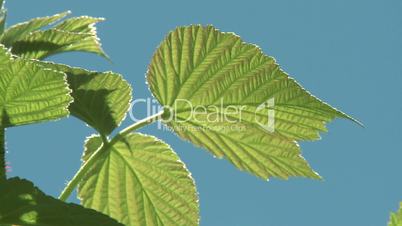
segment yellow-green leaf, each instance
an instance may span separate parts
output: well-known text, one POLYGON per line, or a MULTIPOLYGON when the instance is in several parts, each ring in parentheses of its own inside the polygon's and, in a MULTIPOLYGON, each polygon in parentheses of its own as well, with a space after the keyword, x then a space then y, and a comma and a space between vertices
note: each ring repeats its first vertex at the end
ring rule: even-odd
POLYGON ((91 33, 96 36, 96 31, 95 24, 99 22, 104 21, 104 18, 97 18, 86 16, 81 16, 79 17, 75 17, 67 19, 55 26, 56 29, 61 30, 72 32, 85 33, 91 33))
MULTIPOLYGON (((107 149, 85 176, 79 186, 79 196, 84 206, 100 211, 128 226, 148 225, 159 226, 191 226, 198 225, 199 215, 198 199, 194 183, 188 171, 173 150, 166 144, 154 137, 136 133, 131 133, 107 149)), ((84 162, 101 146, 102 142, 99 137, 92 137, 86 143, 86 150, 83 158, 84 162)))
POLYGON ((70 12, 69 11, 58 14, 56 14, 52 16, 35 18, 28 21, 16 24, 5 30, 4 32, 0 38, 0 42, 6 46, 6 47, 10 47, 15 42, 23 38, 32 32, 42 28, 46 26, 56 22, 67 16, 70 12))
POLYGON ((57 119, 69 115, 68 107, 73 98, 69 95, 70 91, 66 82, 64 73, 44 68, 35 62, 18 59, 13 59, 4 47, 0 45, 0 115, 2 127, 8 127, 34 123, 44 121, 57 119))
POLYGON ((94 53, 104 56, 106 56, 103 51, 99 42, 96 36, 91 33, 79 33, 54 29, 50 29, 45 31, 39 31, 33 32, 22 39, 15 42, 12 47, 12 53, 24 58, 33 59, 43 59, 49 56, 60 53, 65 52, 76 51, 80 51, 94 53))
POLYGON ((315 140, 319 138, 319 132, 326 131, 325 124, 337 117, 346 118, 350 117, 326 104, 306 91, 283 71, 272 57, 266 55, 255 45, 246 43, 233 33, 224 33, 211 26, 192 25, 194 26, 180 27, 169 33, 157 49, 152 59, 147 75, 147 80, 153 94, 159 102, 170 110, 164 116, 166 122, 180 137, 208 150, 220 158, 225 157, 238 168, 263 178, 277 177, 286 179, 291 176, 319 178, 301 155, 297 140, 315 140))
POLYGON ((11 49, 11 52, 22 57, 32 59, 43 59, 52 55, 65 52, 76 51, 80 51, 94 53, 107 58, 109 57, 104 52, 97 36, 95 24, 103 20, 103 18, 96 18, 85 16, 69 18, 54 26, 48 29, 40 30, 40 29, 52 24, 66 17, 71 12, 67 12, 48 17, 36 18, 29 21, 18 24, 8 28, 0 38, 0 42, 11 49))

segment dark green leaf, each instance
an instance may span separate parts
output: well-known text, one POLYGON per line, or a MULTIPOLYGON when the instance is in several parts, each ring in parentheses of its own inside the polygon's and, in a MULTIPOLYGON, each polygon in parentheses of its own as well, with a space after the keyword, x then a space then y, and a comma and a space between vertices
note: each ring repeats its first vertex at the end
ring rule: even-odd
POLYGON ((131 97, 131 86, 123 79, 121 75, 111 72, 95 72, 82 69, 69 67, 64 65, 46 62, 41 64, 46 67, 66 73, 69 85, 72 90, 72 97, 74 98, 74 102, 69 107, 71 114, 79 118, 102 134, 108 134, 112 132, 112 130, 119 126, 122 121, 125 117, 130 105, 131 97))
POLYGON ((45 226, 115 226, 122 225, 107 216, 90 209, 87 209, 75 204, 68 204, 47 195, 34 186, 31 182, 17 178, 12 178, 0 184, 0 225, 22 225, 45 226))

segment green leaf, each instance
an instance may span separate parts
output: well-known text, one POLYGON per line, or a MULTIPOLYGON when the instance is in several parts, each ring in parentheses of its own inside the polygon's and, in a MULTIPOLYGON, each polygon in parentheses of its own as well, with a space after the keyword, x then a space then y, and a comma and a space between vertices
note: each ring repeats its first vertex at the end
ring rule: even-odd
POLYGON ((76 17, 65 20, 59 24, 55 26, 56 29, 61 30, 72 32, 85 33, 90 33, 94 35, 96 35, 96 30, 95 25, 96 23, 104 21, 104 18, 97 18, 86 16, 82 16, 80 17, 76 17))
POLYGON ((33 32, 22 39, 14 43, 12 47, 12 53, 13 53, 24 58, 33 59, 43 59, 52 55, 64 52, 76 51, 80 51, 94 53, 101 55, 106 57, 96 36, 91 33, 79 33, 66 31, 55 29, 50 29, 45 31, 39 31, 33 32))
MULTIPOLYGON (((154 137, 136 133, 132 133, 109 148, 85 176, 79 186, 79 196, 84 206, 98 210, 116 219, 125 225, 153 225, 157 226, 168 225, 184 225, 189 226, 198 225, 199 217, 198 199, 194 183, 189 172, 174 151, 166 144, 154 137)), ((85 162, 103 143, 99 137, 91 137, 86 143, 86 148, 83 159, 85 162)))
POLYGON ((74 100, 74 101, 69 108, 71 114, 86 122, 87 124, 96 129, 99 133, 107 135, 111 133, 114 129, 118 127, 125 117, 130 105, 132 91, 130 86, 127 81, 123 79, 121 75, 113 72, 100 72, 88 71, 83 69, 70 67, 69 66, 47 62, 41 62, 42 66, 66 73, 69 85, 72 90, 71 94, 74 100))
POLYGON ((43 59, 52 55, 64 52, 75 51, 80 51, 94 53, 107 58, 109 57, 104 52, 97 36, 95 24, 103 20, 103 18, 96 18, 84 16, 71 18, 67 19, 47 30, 38 30, 57 21, 58 21, 70 13, 65 11, 65 13, 59 14, 49 17, 38 18, 22 23, 18 24, 7 29, 1 37, 0 42, 6 46, 11 48, 13 53, 25 58, 36 59, 43 59))
POLYGON ((41 226, 45 225, 52 226, 97 226, 101 225, 114 226, 122 225, 107 216, 97 212, 94 210, 86 209, 81 206, 74 204, 68 204, 47 195, 34 186, 31 182, 17 178, 12 178, 0 184, 0 224, 11 225, 34 225, 41 226))
POLYGON ((164 117, 167 123, 180 137, 208 150, 220 158, 225 157, 238 168, 263 178, 276 177, 286 179, 290 176, 300 176, 314 178, 319 178, 318 174, 313 171, 301 155, 297 140, 315 140, 319 138, 319 132, 326 131, 325 124, 337 117, 351 118, 321 101, 306 91, 283 71, 272 57, 265 55, 257 46, 243 42, 238 36, 232 33, 223 33, 211 26, 192 25, 194 26, 180 27, 169 33, 157 49, 152 59, 147 75, 147 80, 153 94, 159 102, 170 110, 164 117))
POLYGON ((14 43, 15 42, 22 39, 26 36, 32 32, 42 28, 56 22, 65 17, 71 12, 67 11, 62 13, 53 15, 54 16, 35 18, 33 19, 25 22, 14 25, 7 29, 6 30, 3 34, 0 39, 0 42, 6 46, 7 47, 11 47, 14 43))
POLYGON ((390 219, 388 225, 389 226, 402 226, 402 203, 400 203, 400 207, 398 211, 395 213, 391 213, 390 219))
POLYGON ((12 59, 10 55, 4 47, 0 45, 0 115, 2 127, 8 127, 34 123, 44 121, 52 120, 67 116, 69 112, 67 108, 72 100, 65 78, 65 74, 52 70, 46 69, 34 62, 21 59, 12 59))

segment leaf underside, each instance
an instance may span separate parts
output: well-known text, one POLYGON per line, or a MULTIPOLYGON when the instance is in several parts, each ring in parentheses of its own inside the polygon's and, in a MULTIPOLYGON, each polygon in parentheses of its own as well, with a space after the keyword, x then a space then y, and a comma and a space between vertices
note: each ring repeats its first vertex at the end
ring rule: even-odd
POLYGON ((192 25, 192 26, 180 27, 169 33, 157 49, 153 57, 147 73, 147 80, 153 94, 162 105, 171 107, 173 120, 168 121, 167 125, 173 129, 180 137, 208 150, 214 155, 220 158, 225 157, 238 168, 263 178, 276 177, 286 179, 291 176, 299 176, 313 178, 319 178, 318 174, 313 171, 301 154, 297 141, 319 139, 319 132, 326 131, 325 124, 337 117, 346 118, 351 118, 313 96, 305 90, 282 70, 272 57, 265 55, 257 46, 243 42, 240 38, 232 33, 223 33, 211 26, 192 25), (263 125, 269 124, 267 114, 274 110, 274 131, 268 131, 263 125), (229 114, 225 109, 228 105, 241 110, 241 115, 229 114), (188 120, 192 113, 197 112, 196 106, 207 110, 188 120), (262 105, 270 100, 274 100, 274 106, 262 105), (232 126, 243 129, 241 131, 235 130, 232 126), (218 120, 225 116, 225 120, 218 120))
POLYGON ((72 91, 71 95, 73 96, 74 101, 69 108, 71 114, 82 120, 102 134, 109 134, 116 128, 117 128, 124 119, 129 108, 132 95, 131 87, 127 81, 123 79, 121 75, 113 72, 98 72, 90 71, 79 68, 75 68, 60 64, 56 64, 48 62, 39 62, 45 67, 66 73, 69 86, 72 91))
POLYGON ((68 86, 65 79, 65 74, 44 68, 35 62, 18 59, 13 59, 4 47, 0 45, 0 115, 2 127, 8 127, 28 124, 57 119, 67 116, 69 113, 67 108, 72 100, 68 86))
MULTIPOLYGON (((79 186, 78 194, 84 206, 95 209, 109 215, 127 226, 135 225, 178 226, 187 226, 198 225, 199 218, 198 201, 194 183, 188 171, 178 157, 168 145, 153 137, 134 132, 112 146, 85 176, 79 186)), ((99 137, 91 137, 86 143, 86 148, 83 159, 84 163, 103 143, 99 137)))
POLYGON ((390 219, 388 225, 389 226, 402 226, 402 204, 401 202, 399 210, 396 212, 395 213, 391 213, 390 219))
POLYGON ((31 182, 17 178, 12 178, 0 184, 0 225, 25 225, 42 226, 46 225, 61 226, 117 226, 122 225, 107 216, 90 209, 87 209, 75 204, 68 204, 47 195, 34 186, 31 182))

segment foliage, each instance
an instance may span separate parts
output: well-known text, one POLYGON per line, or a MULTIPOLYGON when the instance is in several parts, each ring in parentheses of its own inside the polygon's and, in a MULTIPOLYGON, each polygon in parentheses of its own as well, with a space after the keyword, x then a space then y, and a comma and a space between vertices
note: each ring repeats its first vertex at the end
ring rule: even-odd
POLYGON ((38 18, 6 28, 0 37, 0 76, 1 153, 2 165, 0 185, 0 224, 59 225, 103 225, 118 225, 104 213, 125 225, 199 225, 199 208, 197 191, 191 174, 171 147, 155 137, 133 132, 160 119, 182 138, 208 150, 215 156, 227 159, 238 168, 265 179, 273 177, 285 179, 294 176, 321 178, 310 167, 302 156, 297 141, 318 140, 320 132, 326 131, 325 124, 336 118, 354 119, 318 99, 305 90, 282 70, 272 57, 266 55, 256 46, 245 42, 232 33, 221 32, 212 26, 195 25, 176 28, 162 42, 154 54, 147 73, 147 79, 151 92, 164 108, 158 113, 137 122, 109 137, 125 118, 132 98, 131 86, 120 75, 113 72, 97 72, 41 60, 55 54, 71 51, 90 52, 108 58, 102 49, 94 25, 104 19, 84 16, 65 19, 70 12, 66 12, 47 17, 38 18), (82 166, 59 197, 61 202, 44 194, 30 182, 16 178, 6 179, 4 168, 4 131, 8 127, 59 119, 70 114, 75 116, 98 132, 86 139, 82 166), (76 187, 83 206, 64 203, 76 187), (222 109, 229 107, 242 110, 240 115, 222 109), (224 130, 233 125, 241 127, 243 131, 224 130), (185 100, 198 108, 191 108, 178 100, 185 100), (196 118, 189 117, 196 113, 196 118))
POLYGON ((36 18, 29 21, 17 24, 6 29, 0 38, 0 42, 10 49, 12 53, 24 58, 35 59, 43 59, 52 55, 59 53, 71 51, 78 51, 91 52, 106 57, 106 55, 101 47, 96 34, 95 24, 103 20, 102 18, 95 18, 86 16, 71 18, 55 25, 51 28, 46 30, 39 30, 42 28, 54 24, 67 16, 71 12, 65 12, 48 17, 36 18))

